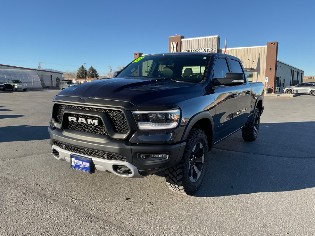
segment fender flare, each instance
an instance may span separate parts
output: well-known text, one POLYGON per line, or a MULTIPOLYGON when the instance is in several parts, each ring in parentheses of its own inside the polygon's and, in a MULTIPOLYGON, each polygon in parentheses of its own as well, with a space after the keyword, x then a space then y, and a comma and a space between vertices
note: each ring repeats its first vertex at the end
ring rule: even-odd
POLYGON ((213 138, 214 124, 212 116, 210 115, 208 111, 204 111, 202 112, 197 114, 190 118, 190 119, 187 124, 182 137, 182 140, 186 140, 188 137, 191 130, 195 124, 199 121, 203 119, 208 119, 211 125, 211 132, 212 130, 211 139, 211 145, 213 142, 213 138))
POLYGON ((258 96, 255 102, 255 105, 253 110, 257 107, 259 102, 261 101, 262 103, 262 108, 260 114, 262 114, 264 110, 263 100, 263 96, 259 96, 259 98, 258 96))

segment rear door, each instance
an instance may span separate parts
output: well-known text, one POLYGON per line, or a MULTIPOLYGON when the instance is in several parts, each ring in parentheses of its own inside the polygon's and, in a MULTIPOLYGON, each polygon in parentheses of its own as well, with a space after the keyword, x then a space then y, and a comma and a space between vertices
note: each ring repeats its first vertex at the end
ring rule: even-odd
POLYGON ((217 79, 225 79, 226 73, 230 72, 229 64, 225 56, 217 56, 214 60, 213 65, 213 69, 210 75, 212 77, 213 85, 213 91, 215 96, 215 100, 214 104, 216 105, 215 109, 214 124, 214 143, 222 139, 230 134, 238 128, 240 121, 236 121, 238 117, 239 108, 238 104, 241 97, 237 94, 241 93, 242 86, 237 85, 231 86, 219 85, 215 85, 214 82, 217 79))
POLYGON ((228 59, 230 71, 233 73, 239 73, 243 74, 244 83, 240 85, 235 86, 235 90, 234 94, 237 99, 237 103, 236 105, 238 109, 237 110, 237 116, 235 120, 237 124, 237 127, 242 126, 246 123, 251 110, 251 99, 252 101, 251 95, 252 93, 250 84, 246 81, 245 73, 241 64, 240 61, 237 60, 233 58, 228 59))

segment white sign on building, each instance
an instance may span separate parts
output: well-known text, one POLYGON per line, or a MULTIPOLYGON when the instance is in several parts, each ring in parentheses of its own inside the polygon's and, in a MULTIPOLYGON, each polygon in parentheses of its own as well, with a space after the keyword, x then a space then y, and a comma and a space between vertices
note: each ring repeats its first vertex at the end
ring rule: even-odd
POLYGON ((220 37, 218 36, 206 36, 208 37, 189 38, 183 39, 181 40, 182 44, 182 48, 181 51, 184 52, 200 52, 217 53, 220 48, 220 37))

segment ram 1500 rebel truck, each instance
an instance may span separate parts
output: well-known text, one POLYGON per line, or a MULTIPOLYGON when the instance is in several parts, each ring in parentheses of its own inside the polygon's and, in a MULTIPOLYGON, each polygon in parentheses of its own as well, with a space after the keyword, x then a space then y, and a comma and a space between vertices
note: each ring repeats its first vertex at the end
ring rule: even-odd
POLYGON ((78 86, 66 88, 55 97, 49 131, 51 139, 52 153, 55 158, 68 161, 73 169, 83 170, 92 173, 96 170, 107 171, 123 177, 140 177, 155 173, 164 175, 168 186, 173 190, 190 195, 195 193, 200 186, 205 176, 211 147, 235 132, 241 129, 243 140, 248 141, 254 141, 257 137, 259 129, 260 117, 263 111, 263 83, 248 83, 241 63, 238 58, 224 54, 208 53, 172 53, 167 54, 148 55, 137 58, 118 73, 115 78, 98 80, 78 86))

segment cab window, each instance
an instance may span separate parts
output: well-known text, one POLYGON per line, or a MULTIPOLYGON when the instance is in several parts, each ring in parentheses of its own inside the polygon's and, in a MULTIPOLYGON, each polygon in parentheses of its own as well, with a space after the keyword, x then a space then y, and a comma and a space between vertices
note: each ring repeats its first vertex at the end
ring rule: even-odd
POLYGON ((214 62, 213 77, 214 78, 225 78, 226 73, 230 72, 229 71, 229 70, 226 59, 224 58, 216 58, 214 62))
POLYGON ((233 73, 244 73, 239 61, 232 59, 230 61, 230 71, 233 73))

